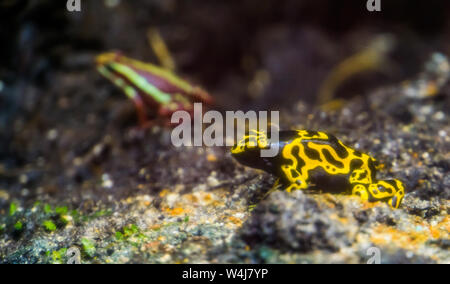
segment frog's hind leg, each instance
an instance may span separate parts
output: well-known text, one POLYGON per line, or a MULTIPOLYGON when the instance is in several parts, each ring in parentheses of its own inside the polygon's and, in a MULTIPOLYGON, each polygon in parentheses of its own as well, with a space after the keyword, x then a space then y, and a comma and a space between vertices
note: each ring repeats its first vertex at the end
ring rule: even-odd
POLYGON ((395 195, 388 201, 388 204, 391 208, 396 209, 399 207, 403 199, 405 192, 404 194, 404 190, 398 190, 395 195))
POLYGON ((360 197, 364 201, 374 202, 379 201, 383 201, 388 203, 391 208, 396 209, 400 206, 405 192, 403 183, 400 181, 395 179, 393 180, 381 180, 376 183, 373 183, 368 185, 362 184, 355 184, 352 190, 352 194, 360 197))
POLYGON ((376 183, 369 185, 368 189, 374 200, 379 200, 386 201, 391 208, 396 209, 399 207, 403 199, 405 193, 404 184, 400 181, 396 179, 391 180, 381 180, 376 183))

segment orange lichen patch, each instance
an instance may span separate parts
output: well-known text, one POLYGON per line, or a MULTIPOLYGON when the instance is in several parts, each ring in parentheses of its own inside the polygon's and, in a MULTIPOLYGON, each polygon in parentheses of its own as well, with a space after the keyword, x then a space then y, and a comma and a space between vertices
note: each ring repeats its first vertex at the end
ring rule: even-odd
POLYGON ((420 245, 424 244, 428 239, 427 233, 422 232, 407 232, 401 231, 385 225, 379 225, 374 228, 372 235, 370 239, 375 245, 386 246, 392 245, 408 250, 413 250, 417 249, 420 245))
POLYGON ((417 181, 419 185, 421 185, 425 183, 426 181, 424 179, 420 179, 417 181))
POLYGON ((428 241, 433 239, 448 238, 450 229, 450 218, 447 216, 440 222, 434 226, 425 221, 424 221, 417 217, 414 222, 414 229, 406 231, 401 231, 385 225, 379 225, 374 227, 371 239, 372 242, 377 245, 394 245, 409 250, 414 250, 428 241))
POLYGON ((169 189, 163 189, 159 194, 160 197, 162 198, 166 196, 170 191, 169 189))
POLYGON ((433 232, 436 230, 439 231, 439 238, 449 238, 450 230, 450 217, 448 216, 446 216, 442 221, 435 226, 431 227, 433 232))
POLYGON ((138 187, 138 189, 142 190, 143 188, 144 190, 145 186, 144 184, 140 184, 136 187, 138 187))
POLYGON ((145 249, 152 250, 152 251, 156 251, 158 248, 160 244, 160 242, 158 241, 154 241, 144 244, 145 249))
POLYGON ((198 201, 198 199, 195 195, 191 194, 187 194, 183 195, 183 198, 187 199, 188 202, 192 204, 195 203, 199 202, 198 201))
POLYGON ((338 214, 334 213, 330 215, 330 219, 333 219, 338 221, 345 225, 347 225, 349 222, 350 221, 346 218, 338 216, 338 214))
POLYGON ((209 205, 216 206, 223 206, 223 201, 215 193, 205 192, 196 192, 192 194, 187 194, 183 195, 183 199, 187 199, 187 202, 188 200, 190 204, 196 204, 200 203, 200 205, 205 206, 211 206, 209 205))
POLYGON ((242 224, 242 220, 238 218, 233 216, 229 216, 228 219, 230 221, 236 225, 241 226, 242 224))
POLYGON ((217 157, 213 154, 208 154, 207 156, 207 160, 210 162, 215 162, 217 161, 217 157))
MULTIPOLYGON (((442 223, 444 225, 447 232, 448 234, 450 231, 450 217, 448 216, 446 216, 442 222, 440 224, 442 223)), ((439 227, 439 224, 438 225, 439 227)))
POLYGON ((381 205, 385 203, 379 202, 375 202, 361 201, 363 204, 363 208, 361 209, 365 209, 363 210, 374 208, 378 206, 383 206, 381 205))
POLYGON ((182 214, 186 212, 185 211, 184 209, 180 207, 177 207, 172 209, 168 208, 167 207, 166 212, 172 216, 177 216, 182 214))
MULTIPOLYGON (((329 193, 325 193, 318 196, 320 198, 323 200, 323 204, 324 204, 330 208, 332 209, 336 207, 336 205, 338 202, 338 197, 335 195, 329 193)), ((321 203, 322 205, 322 202, 321 203)))
POLYGON ((384 169, 386 166, 384 163, 379 163, 376 168, 380 170, 384 169))
POLYGON ((161 226, 160 224, 157 224, 150 226, 149 229, 154 230, 158 230, 162 227, 161 226))
POLYGON ((437 93, 439 89, 438 88, 434 82, 430 82, 427 86, 426 91, 426 96, 433 96, 437 93))
POLYGON ((217 201, 217 200, 213 202, 212 205, 212 206, 217 207, 225 206, 224 205, 224 203, 220 201, 217 201))
POLYGON ((331 202, 327 202, 326 205, 331 209, 333 209, 337 206, 335 204, 331 202))
POLYGON ((250 246, 246 245, 244 249, 247 251, 250 251, 251 247, 250 249, 250 246))
POLYGON ((441 234, 439 229, 435 228, 434 227, 430 225, 428 228, 432 237, 432 238, 437 239, 441 237, 441 234))
POLYGON ((203 196, 203 201, 208 202, 210 202, 212 199, 211 193, 210 195, 209 193, 203 196))

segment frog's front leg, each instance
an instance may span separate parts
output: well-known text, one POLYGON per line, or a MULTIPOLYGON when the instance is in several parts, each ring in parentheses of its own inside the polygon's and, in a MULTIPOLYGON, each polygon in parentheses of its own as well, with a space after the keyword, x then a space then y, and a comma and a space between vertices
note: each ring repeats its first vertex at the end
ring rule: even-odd
POLYGON ((367 186, 362 184, 355 184, 352 190, 352 194, 361 198, 361 200, 366 201, 368 201, 370 196, 367 186))
POLYGON ((262 198, 263 201, 268 195, 269 195, 273 192, 276 192, 274 191, 279 190, 282 185, 280 182, 280 179, 277 179, 271 189, 270 189, 266 192, 262 198))
POLYGON ((371 174, 370 173, 367 169, 361 168, 360 169, 356 169, 352 171, 349 177, 349 180, 350 184, 371 184, 372 182, 371 174))
POLYGON ((148 123, 147 116, 147 107, 145 103, 142 98, 138 95, 137 95, 133 97, 132 98, 133 103, 134 102, 138 117, 139 123, 142 128, 145 128, 148 123))
POLYGON ((286 192, 290 192, 293 190, 302 189, 306 189, 308 186, 308 184, 303 176, 301 172, 300 172, 295 168, 289 165, 283 165, 281 169, 284 176, 281 180, 287 185, 286 192))
MULTIPOLYGON (((273 192, 277 190, 279 190, 282 185, 280 182, 280 181, 279 177, 275 182, 271 189, 268 190, 263 196, 260 200, 264 200, 265 199, 273 192)), ((248 209, 251 212, 255 208, 257 204, 253 204, 249 206, 248 209)))

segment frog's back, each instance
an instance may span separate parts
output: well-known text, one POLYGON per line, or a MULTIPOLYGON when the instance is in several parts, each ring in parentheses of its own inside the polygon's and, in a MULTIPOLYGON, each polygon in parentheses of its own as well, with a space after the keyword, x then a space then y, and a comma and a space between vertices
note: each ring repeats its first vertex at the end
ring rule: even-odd
POLYGON ((355 150, 344 144, 334 136, 325 132, 305 130, 297 130, 293 131, 280 131, 279 138, 281 149, 281 156, 285 163, 294 164, 299 172, 307 178, 309 178, 313 171, 319 169, 330 175, 349 175, 355 168, 366 168, 370 173, 369 167, 373 159, 368 155, 355 150))

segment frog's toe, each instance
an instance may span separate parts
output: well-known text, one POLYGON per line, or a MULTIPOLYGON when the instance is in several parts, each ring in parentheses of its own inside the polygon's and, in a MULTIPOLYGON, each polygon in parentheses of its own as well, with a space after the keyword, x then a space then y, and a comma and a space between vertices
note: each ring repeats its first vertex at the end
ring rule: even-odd
POLYGON ((296 182, 289 185, 286 189, 286 191, 290 193, 291 192, 294 190, 306 189, 309 186, 306 183, 306 182, 300 180, 296 180, 296 182))
POLYGON ((399 192, 392 197, 392 198, 387 201, 388 204, 391 208, 396 209, 400 206, 404 196, 404 194, 403 192, 399 192))
POLYGON ((354 186, 352 190, 352 194, 361 198, 361 200, 366 201, 370 200, 369 199, 369 195, 367 187, 361 184, 358 184, 354 186))

